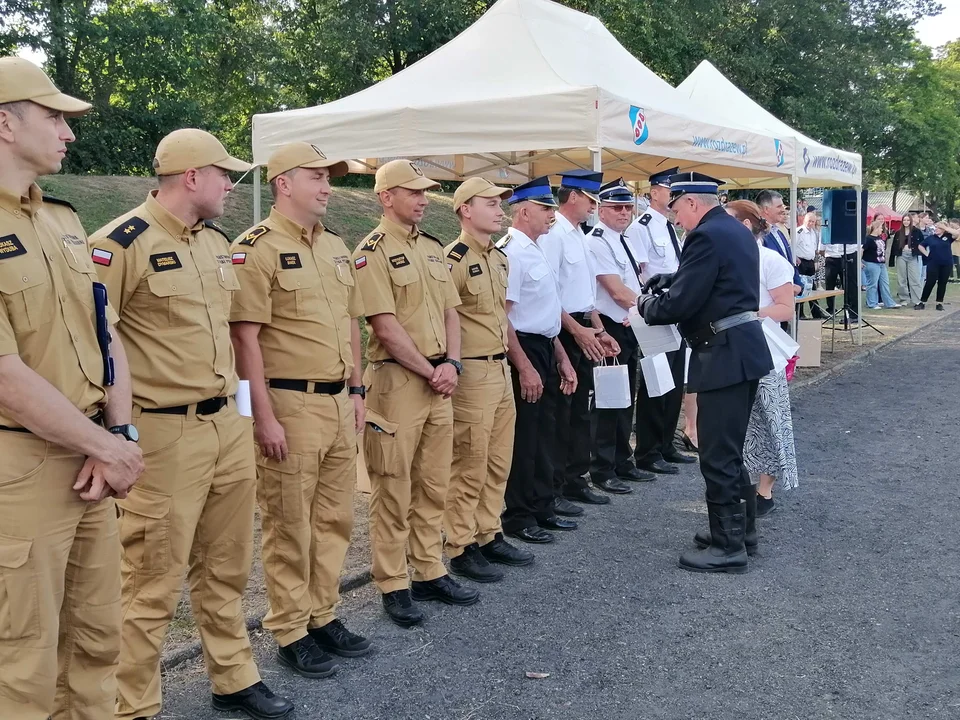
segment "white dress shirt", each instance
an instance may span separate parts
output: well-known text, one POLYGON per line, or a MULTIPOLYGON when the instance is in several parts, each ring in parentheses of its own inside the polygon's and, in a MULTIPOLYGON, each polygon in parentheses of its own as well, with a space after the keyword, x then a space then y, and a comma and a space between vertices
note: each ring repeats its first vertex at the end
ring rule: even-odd
POLYGON ((795 257, 807 260, 815 260, 816 255, 820 248, 819 234, 815 228, 800 227, 797 232, 797 236, 795 250, 795 257))
POLYGON ((561 305, 558 281, 539 245, 516 228, 511 228, 506 236, 496 244, 510 258, 506 300, 512 302, 508 317, 516 331, 540 335, 550 338, 557 337, 561 326, 561 305))
POLYGON ((845 245, 841 244, 829 244, 823 245, 825 258, 840 258, 846 255, 856 255, 858 247, 856 243, 849 243, 845 245), (844 253, 844 247, 846 248, 846 253, 844 253))
POLYGON ((592 256, 588 248, 588 241, 578 226, 571 223, 561 213, 556 212, 556 221, 547 234, 538 239, 537 243, 543 252, 559 281, 562 307, 568 313, 584 312, 594 310, 596 299, 596 285, 595 274, 592 267, 592 256))
MULTIPOLYGON (((640 282, 621 239, 620 234, 612 230, 601 222, 591 232, 589 237, 591 250, 593 254, 596 275, 617 275, 625 285, 639 295, 641 290, 640 282)), ((598 281, 596 291, 597 295, 596 308, 600 313, 617 322, 622 322, 627 319, 628 310, 618 305, 604 287, 598 281)), ((642 261, 634 255, 634 259, 638 264, 642 261)))
MULTIPOLYGON (((652 207, 632 222, 624 234, 632 248, 637 248, 643 259, 637 258, 638 262, 644 263, 642 278, 645 283, 654 275, 675 273, 679 266, 679 258, 672 242, 667 218, 652 207)), ((677 245, 679 248, 679 237, 677 237, 677 245)))
POLYGON ((760 249, 759 275, 760 295, 759 308, 765 308, 775 303, 769 290, 791 283, 791 293, 794 274, 794 268, 783 256, 761 244, 760 249))

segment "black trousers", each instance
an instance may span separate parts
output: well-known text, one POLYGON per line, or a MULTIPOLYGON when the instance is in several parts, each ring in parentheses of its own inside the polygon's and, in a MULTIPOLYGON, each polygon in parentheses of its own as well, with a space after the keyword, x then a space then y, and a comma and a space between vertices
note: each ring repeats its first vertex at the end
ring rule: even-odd
POLYGON ((639 354, 638 344, 632 330, 601 314, 602 322, 607 333, 616 340, 621 349, 618 359, 619 363, 628 367, 628 374, 632 401, 630 407, 619 409, 599 409, 595 410, 596 428, 593 457, 590 470, 591 479, 595 482, 614 478, 635 467, 630 444, 630 440, 637 388, 637 365, 639 354))
POLYGON ((659 397, 649 398, 644 379, 639 376, 636 399, 636 446, 634 452, 634 457, 637 464, 663 460, 663 453, 669 451, 673 446, 674 435, 681 411, 684 392, 684 379, 686 344, 681 340, 681 346, 677 351, 667 354, 675 389, 659 397))
POLYGON ((936 302, 943 303, 948 282, 952 269, 950 265, 927 265, 927 276, 922 293, 921 302, 927 302, 935 285, 937 287, 936 302))
POLYGON ((700 469, 705 481, 707 502, 723 505, 740 503, 742 487, 750 485, 750 477, 743 464, 743 448, 749 419, 757 391, 759 380, 753 380, 718 389, 698 392, 697 397, 698 412, 697 425, 699 444, 700 469))
MULTIPOLYGON (((815 260, 801 259, 799 260, 798 271, 801 277, 807 277, 811 278, 811 287, 815 286, 816 265, 815 260)), ((811 307, 811 312, 813 317, 818 319, 824 317, 824 313, 817 300, 807 303, 801 303, 797 304, 797 310, 800 318, 806 319, 805 305, 809 304, 811 307)))
POLYGON ((577 391, 572 395, 558 394, 556 414, 556 444, 554 458, 554 486, 556 495, 561 497, 564 493, 589 486, 585 477, 590 468, 591 452, 593 446, 592 427, 590 412, 593 388, 593 363, 583 352, 570 333, 562 329, 559 337, 578 378, 577 391))
MULTIPOLYGON (((840 258, 825 257, 825 281, 827 290, 833 290, 841 287, 841 279, 844 278, 844 290, 843 301, 849 309, 852 317, 856 317, 857 313, 860 279, 860 274, 857 264, 857 256, 855 252, 840 258), (845 260, 846 268, 842 269, 845 260)), ((829 313, 834 314, 836 297, 828 297, 827 304, 829 313)))
POLYGON ((552 339, 542 336, 517 333, 520 345, 533 367, 540 375, 544 388, 540 401, 531 403, 521 399, 519 374, 515 367, 511 370, 516 407, 515 439, 510 473, 508 477, 505 495, 505 510, 502 516, 502 528, 508 533, 535 526, 538 520, 543 520, 553 515, 554 483, 554 462, 553 457, 556 434, 555 417, 559 388, 559 375, 556 365, 552 339))

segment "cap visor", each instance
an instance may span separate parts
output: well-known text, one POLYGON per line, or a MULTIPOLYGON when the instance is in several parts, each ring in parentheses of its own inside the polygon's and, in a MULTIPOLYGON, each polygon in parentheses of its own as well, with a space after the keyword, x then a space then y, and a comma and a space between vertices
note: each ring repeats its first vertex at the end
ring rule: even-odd
POLYGON ((526 201, 536 204, 547 207, 555 208, 559 207, 555 200, 544 200, 531 198, 526 201))
POLYGON ((503 200, 506 200, 512 197, 514 193, 512 189, 496 187, 492 187, 483 190, 475 194, 473 197, 479 197, 488 198, 499 197, 503 200))
POLYGON ((410 190, 427 190, 441 188, 440 183, 425 177, 419 177, 415 179, 401 184, 398 186, 410 190))
POLYGON ((595 202, 599 203, 600 201, 599 195, 582 189, 579 189, 580 192, 595 202))
POLYGON ((78 116, 88 113, 92 107, 91 104, 72 97, 63 93, 55 94, 30 98, 31 101, 45 107, 63 112, 67 116, 78 116))
POLYGON ((250 164, 230 156, 227 156, 224 160, 212 163, 211 164, 222 169, 235 172, 244 172, 249 171, 252 167, 250 164))
POLYGON ((343 161, 318 160, 297 166, 310 169, 317 168, 329 168, 331 178, 342 177, 348 174, 349 170, 348 162, 343 161))

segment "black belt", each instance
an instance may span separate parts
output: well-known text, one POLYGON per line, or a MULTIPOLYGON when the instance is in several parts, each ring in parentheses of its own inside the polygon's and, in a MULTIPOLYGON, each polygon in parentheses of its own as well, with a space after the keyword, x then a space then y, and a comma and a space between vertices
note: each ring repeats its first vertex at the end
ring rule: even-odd
POLYGON ((721 332, 746 323, 758 321, 758 315, 756 311, 746 311, 709 323, 706 327, 702 328, 685 338, 688 344, 692 347, 702 344, 721 332))
MULTIPOLYGON (((32 434, 32 431, 23 427, 18 427, 0 426, 0 431, 6 431, 32 434)), ((102 426, 104 416, 103 412, 97 412, 94 416, 90 416, 89 419, 96 424, 102 426)))
MULTIPOLYGON (((446 361, 446 357, 441 357, 437 358, 427 358, 428 361, 433 367, 437 367, 442 364, 446 361)), ((395 359, 391 358, 387 358, 379 362, 399 364, 395 359)))
POLYGON ((516 332, 517 337, 521 339, 533 340, 537 340, 545 342, 550 342, 554 339, 540 334, 517 331, 516 332))
POLYGON ((463 360, 472 360, 495 361, 500 361, 506 358, 506 353, 498 353, 500 354, 486 356, 470 357, 463 358, 463 360))
POLYGON ((228 404, 228 398, 224 397, 217 397, 202 401, 193 405, 186 405, 164 408, 159 408, 151 409, 143 408, 141 412, 156 414, 181 415, 188 415, 192 407, 196 407, 196 415, 209 415, 217 413, 228 404))
POLYGON ((592 328, 592 311, 569 313, 570 317, 579 323, 582 327, 592 328))
POLYGON ((304 380, 278 379, 268 380, 269 387, 275 389, 280 389, 289 390, 307 393, 337 395, 345 388, 345 381, 335 382, 315 382, 304 380), (313 387, 312 391, 310 388, 311 384, 313 387))

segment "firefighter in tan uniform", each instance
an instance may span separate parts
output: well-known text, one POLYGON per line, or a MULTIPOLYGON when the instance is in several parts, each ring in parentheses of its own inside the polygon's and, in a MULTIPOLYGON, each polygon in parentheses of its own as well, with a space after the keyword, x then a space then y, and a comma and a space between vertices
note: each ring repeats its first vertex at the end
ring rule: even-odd
POLYGON ((491 563, 517 566, 531 564, 535 558, 529 551, 513 547, 504 540, 500 521, 506 484, 512 457, 516 412, 509 368, 506 361, 508 322, 505 309, 508 263, 506 255, 495 247, 490 236, 500 231, 504 214, 501 203, 513 194, 509 189, 497 187, 483 178, 471 178, 460 185, 454 195, 454 208, 463 229, 459 238, 444 249, 454 286, 462 302, 457 308, 462 332, 463 371, 453 400, 454 434, 452 471, 445 512, 446 549, 452 573, 480 582, 494 582, 504 577, 491 563))
POLYGON ((120 646, 120 561, 113 495, 124 497, 144 465, 131 424, 130 380, 122 345, 115 333, 112 343, 115 382, 109 389, 96 330, 98 315, 104 329, 117 318, 108 306, 94 302, 95 273, 79 219, 70 204, 44 196, 34 181, 40 176, 59 172, 67 144, 75 139, 64 118, 85 114, 91 105, 60 93, 40 69, 22 58, 0 58, 0 460, 0 718, 22 720, 105 720, 112 717, 116 688, 114 677, 120 646))
POLYGON ((233 188, 227 172, 245 170, 250 166, 229 156, 214 135, 195 129, 182 129, 167 135, 158 146, 154 163, 160 186, 141 205, 105 226, 92 236, 93 258, 119 314, 118 331, 128 349, 133 386, 134 422, 138 424, 147 467, 139 484, 120 505, 119 532, 123 547, 122 590, 124 608, 116 717, 125 720, 156 715, 161 709, 160 653, 163 640, 178 603, 186 574, 216 708, 242 710, 256 718, 283 718, 293 710, 291 702, 273 695, 262 682, 252 656, 241 603, 252 559, 256 477, 251 421, 239 415, 234 398, 238 384, 228 322, 232 295, 239 286, 230 261, 229 240, 206 220, 222 215, 225 196, 233 188))
POLYGON ((440 187, 408 160, 395 160, 378 168, 374 187, 384 211, 379 225, 355 250, 353 258, 369 328, 368 363, 364 377, 368 392, 364 451, 371 484, 370 533, 373 556, 373 578, 382 594, 385 611, 401 627, 421 623, 425 614, 412 602, 406 555, 414 568, 412 599, 437 600, 450 604, 469 605, 480 599, 477 590, 462 587, 447 575, 442 559, 441 525, 451 466, 453 427, 453 413, 450 398, 456 389, 460 369, 460 326, 456 307, 460 302, 446 266, 440 241, 417 229, 428 201, 424 191, 440 187))
POLYGON ((331 193, 330 178, 347 174, 347 163, 328 160, 316 146, 299 142, 281 146, 270 158, 266 175, 276 202, 267 220, 242 234, 232 247, 232 264, 242 287, 234 295, 231 317, 231 331, 241 377, 250 381, 257 444, 258 494, 263 529, 262 554, 270 609, 262 624, 277 639, 279 660, 306 678, 327 677, 338 669, 328 651, 348 658, 370 652, 369 640, 349 632, 335 616, 340 576, 352 532, 358 432, 362 429, 364 414, 358 317, 364 314, 349 253, 342 239, 321 223, 331 193))

